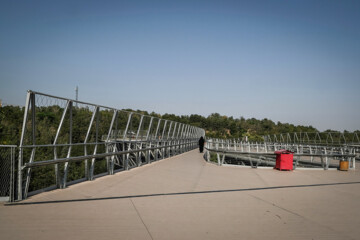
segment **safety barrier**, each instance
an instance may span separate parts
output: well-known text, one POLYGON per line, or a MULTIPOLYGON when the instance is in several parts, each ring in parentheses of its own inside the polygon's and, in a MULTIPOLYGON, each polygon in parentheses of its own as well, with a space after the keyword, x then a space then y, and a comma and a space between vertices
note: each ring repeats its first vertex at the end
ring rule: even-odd
POLYGON ((75 181, 92 180, 99 175, 112 174, 118 171, 125 170, 188 151, 196 147, 198 139, 206 133, 203 129, 189 125, 142 114, 137 112, 128 111, 54 96, 29 90, 27 94, 22 131, 19 148, 17 187, 17 200, 26 199, 32 193, 49 187, 64 188, 75 181))
POLYGON ((213 160, 219 165, 226 163, 226 161, 239 163, 243 165, 249 165, 256 168, 261 165, 271 166, 275 166, 275 151, 282 149, 286 149, 290 151, 294 152, 294 169, 300 166, 303 166, 315 168, 322 168, 326 170, 330 168, 338 168, 340 159, 341 160, 349 161, 349 169, 355 169, 356 158, 359 153, 359 148, 348 146, 323 146, 300 144, 270 143, 257 143, 245 142, 238 140, 209 139, 206 143, 206 151, 205 156, 208 161, 213 160), (215 158, 211 157, 211 153, 215 154, 215 158), (231 160, 225 160, 226 156, 231 160))
POLYGON ((359 133, 355 132, 332 132, 328 131, 326 132, 303 132, 283 133, 279 134, 267 135, 263 136, 264 142, 269 143, 283 143, 292 144, 290 143, 299 144, 325 145, 337 146, 342 145, 352 146, 360 148, 360 137, 359 133))
POLYGON ((13 145, 0 145, 0 201, 13 201, 14 199, 14 186, 15 166, 15 156, 16 152, 15 151, 17 146, 13 145))

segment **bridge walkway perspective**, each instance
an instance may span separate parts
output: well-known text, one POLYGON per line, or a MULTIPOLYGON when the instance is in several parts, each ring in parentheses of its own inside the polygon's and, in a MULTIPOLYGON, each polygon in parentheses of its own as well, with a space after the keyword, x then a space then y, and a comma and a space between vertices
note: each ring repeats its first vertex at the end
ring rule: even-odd
POLYGON ((151 239, 155 240, 166 239, 360 239, 360 173, 357 169, 346 172, 330 170, 298 170, 287 172, 269 169, 258 169, 223 166, 219 166, 206 162, 197 149, 176 156, 126 171, 69 186, 65 189, 59 189, 39 194, 17 203, 0 205, 0 239, 151 239))

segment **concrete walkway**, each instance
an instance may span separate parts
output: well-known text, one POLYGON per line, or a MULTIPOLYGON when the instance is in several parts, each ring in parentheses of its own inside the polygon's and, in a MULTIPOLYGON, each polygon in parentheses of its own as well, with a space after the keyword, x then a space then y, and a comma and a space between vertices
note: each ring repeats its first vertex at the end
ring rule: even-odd
POLYGON ((71 186, 63 190, 57 190, 36 195, 25 201, 23 205, 0 205, 0 235, 2 239, 144 239, 164 240, 183 239, 309 239, 360 239, 360 174, 358 170, 349 172, 314 170, 298 170, 291 172, 281 172, 271 169, 256 169, 232 167, 219 167, 204 161, 201 154, 195 150, 190 152, 128 171, 71 186))

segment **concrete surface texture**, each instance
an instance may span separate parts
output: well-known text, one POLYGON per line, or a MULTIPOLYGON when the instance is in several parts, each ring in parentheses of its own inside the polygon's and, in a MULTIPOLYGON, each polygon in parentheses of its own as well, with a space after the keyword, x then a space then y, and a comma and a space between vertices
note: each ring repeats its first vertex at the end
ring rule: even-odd
POLYGON ((256 169, 233 167, 220 167, 204 161, 201 154, 196 150, 124 172, 71 186, 63 190, 56 190, 36 195, 18 205, 0 205, 0 239, 154 239, 158 240, 179 239, 344 239, 360 239, 360 172, 356 170, 346 172, 317 170, 298 170, 290 172, 282 172, 271 169, 256 169))

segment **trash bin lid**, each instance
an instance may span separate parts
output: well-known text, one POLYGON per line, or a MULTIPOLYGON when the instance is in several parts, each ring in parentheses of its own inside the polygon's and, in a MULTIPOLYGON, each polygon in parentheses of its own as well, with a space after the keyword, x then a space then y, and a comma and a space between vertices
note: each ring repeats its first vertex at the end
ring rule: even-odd
POLYGON ((295 153, 288 150, 284 149, 279 149, 281 150, 275 151, 275 154, 292 154, 295 153))

